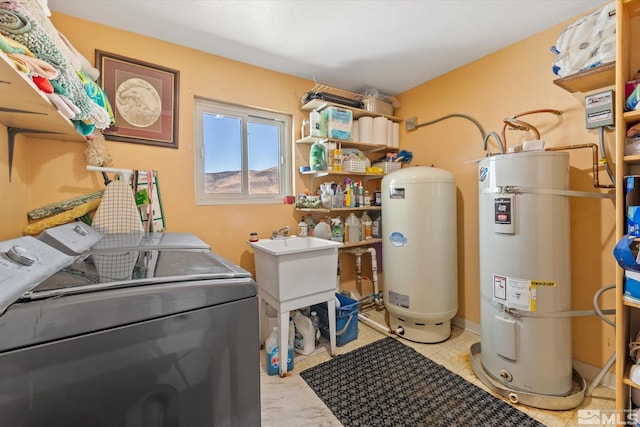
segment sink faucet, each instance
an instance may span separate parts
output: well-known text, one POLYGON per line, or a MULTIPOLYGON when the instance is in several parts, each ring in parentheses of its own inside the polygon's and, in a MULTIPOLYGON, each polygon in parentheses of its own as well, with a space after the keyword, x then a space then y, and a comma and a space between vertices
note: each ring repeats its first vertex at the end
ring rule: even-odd
POLYGON ((272 239, 280 239, 285 238, 289 236, 290 228, 289 226, 285 226, 277 230, 272 232, 272 239))

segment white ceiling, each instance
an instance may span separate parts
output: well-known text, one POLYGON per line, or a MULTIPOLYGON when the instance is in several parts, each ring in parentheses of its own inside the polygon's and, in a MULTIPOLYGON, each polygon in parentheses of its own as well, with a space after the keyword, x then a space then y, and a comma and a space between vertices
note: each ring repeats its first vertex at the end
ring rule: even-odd
MULTIPOLYGON (((489 54, 570 18, 581 16, 606 2, 599 0, 198 0, 48 0, 49 8, 54 11, 149 36, 258 66, 356 92, 372 87, 385 95, 395 95, 489 54)), ((549 53, 550 73, 553 56, 549 53)))

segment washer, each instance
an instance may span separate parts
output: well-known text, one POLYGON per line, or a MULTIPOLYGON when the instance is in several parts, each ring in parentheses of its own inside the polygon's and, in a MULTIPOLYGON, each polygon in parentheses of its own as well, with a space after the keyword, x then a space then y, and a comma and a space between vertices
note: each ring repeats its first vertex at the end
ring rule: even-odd
POLYGON ((5 426, 177 426, 260 425, 260 391, 257 287, 249 272, 210 251, 204 242, 190 234, 154 233, 133 233, 103 236, 88 226, 75 223, 43 233, 38 238, 22 237, 0 243, 0 418, 5 426))

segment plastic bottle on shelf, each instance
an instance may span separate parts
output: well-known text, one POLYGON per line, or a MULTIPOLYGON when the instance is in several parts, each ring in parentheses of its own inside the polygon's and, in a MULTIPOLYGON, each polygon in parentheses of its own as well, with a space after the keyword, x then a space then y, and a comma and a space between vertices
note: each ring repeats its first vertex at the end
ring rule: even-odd
POLYGON ((304 216, 302 216, 300 221, 298 224, 298 231, 297 235, 300 237, 304 237, 308 236, 308 226, 306 222, 304 220, 304 216))
POLYGON ((292 371, 294 367, 294 355, 295 333, 295 326, 292 315, 289 319, 288 341, 287 364, 287 371, 292 371))
POLYGON ((309 162, 310 170, 327 170, 327 164, 326 149, 325 145, 317 141, 311 145, 309 156, 309 162))
POLYGON ((362 183, 362 181, 360 181, 358 186, 357 188, 358 202, 358 206, 361 207, 365 206, 364 197, 364 189, 362 183))
POLYGON ((345 178, 345 191, 344 189, 345 196, 345 200, 344 207, 350 207, 351 205, 351 199, 352 195, 351 190, 351 182, 349 178, 345 178))
POLYGON ((321 336, 319 325, 320 325, 319 318, 316 312, 312 311, 310 315, 310 319, 312 323, 314 331, 315 342, 315 346, 319 345, 320 336, 321 336))
POLYGON ((333 171, 338 172, 342 172, 343 170, 342 166, 343 158, 343 152, 340 145, 338 145, 333 151, 333 171))
POLYGON ((326 222, 324 218, 322 218, 319 223, 315 226, 314 231, 314 237, 325 239, 327 239, 327 240, 331 239, 331 227, 326 222))
POLYGON ((307 215, 305 218, 305 222, 307 223, 308 231, 308 236, 314 237, 314 229, 316 224, 317 224, 311 213, 307 213, 307 215))
POLYGON ((335 218, 331 218, 331 240, 339 242, 343 242, 344 231, 340 217, 333 217, 335 218))
POLYGON ((380 238, 382 234, 381 231, 381 214, 379 214, 374 218, 372 220, 372 237, 376 238, 380 238))
POLYGON ((278 328, 276 325, 269 336, 265 342, 266 369, 267 375, 277 375, 279 372, 279 362, 278 339, 278 328))
POLYGON ((343 198, 342 189, 339 183, 336 187, 335 192, 333 196, 333 200, 332 204, 334 208, 339 208, 344 207, 343 204, 343 198))
POLYGON ((295 333, 295 340, 294 347, 296 352, 305 355, 311 354, 315 349, 315 331, 311 319, 301 313, 297 313, 294 317, 295 333))
POLYGON ((370 217, 368 215, 366 211, 362 214, 361 218, 362 230, 362 240, 367 240, 372 238, 372 221, 370 217))
POLYGON ((348 243, 354 243, 361 241, 361 222, 352 211, 347 218, 345 222, 347 224, 348 234, 348 243))
POLYGON ((334 171, 334 150, 336 146, 336 144, 335 143, 327 142, 325 144, 327 164, 327 170, 334 171))
POLYGON ((355 181, 351 181, 350 184, 350 188, 351 198, 350 202, 349 207, 359 207, 358 202, 355 181))

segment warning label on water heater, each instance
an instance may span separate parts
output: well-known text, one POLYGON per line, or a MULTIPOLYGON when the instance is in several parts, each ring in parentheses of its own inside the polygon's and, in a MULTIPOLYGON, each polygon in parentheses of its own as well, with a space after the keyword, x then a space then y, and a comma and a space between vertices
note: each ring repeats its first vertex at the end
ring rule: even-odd
POLYGON ((391 187, 390 190, 389 195, 390 199, 405 199, 405 188, 391 187))
POLYGON ((493 275, 493 300, 510 308, 514 308, 519 310, 532 311, 536 311, 536 286, 531 280, 514 278, 500 275, 493 275))

